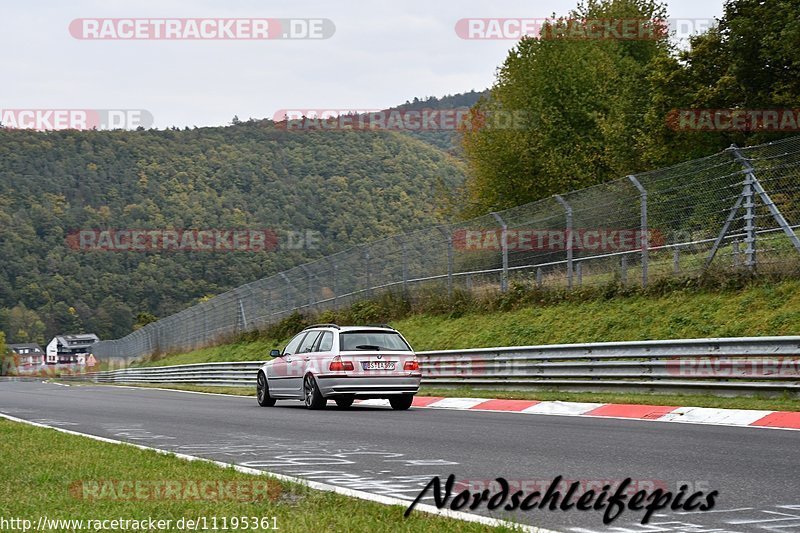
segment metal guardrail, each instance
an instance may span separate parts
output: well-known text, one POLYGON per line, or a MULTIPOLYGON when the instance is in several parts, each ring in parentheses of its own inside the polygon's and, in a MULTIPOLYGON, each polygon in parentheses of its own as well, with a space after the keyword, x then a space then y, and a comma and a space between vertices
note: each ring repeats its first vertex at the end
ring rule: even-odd
MULTIPOLYGON (((782 337, 720 338, 528 346, 418 352, 423 375, 423 385, 446 388, 461 387, 496 389, 554 389, 568 391, 629 391, 693 392, 702 391, 733 395, 760 393, 800 395, 800 336, 782 337)), ((234 386, 255 387, 255 374, 263 361, 209 363, 156 367, 136 367, 63 378, 70 380, 88 380, 100 383, 158 384, 189 384, 205 386, 234 386)))

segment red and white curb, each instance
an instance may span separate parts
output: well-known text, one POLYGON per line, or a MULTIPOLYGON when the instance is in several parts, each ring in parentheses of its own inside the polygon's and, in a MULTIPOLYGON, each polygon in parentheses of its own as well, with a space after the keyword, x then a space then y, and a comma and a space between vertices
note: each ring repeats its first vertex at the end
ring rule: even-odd
MULTIPOLYGON (((576 402, 520 400, 474 398, 451 398, 416 396, 413 403, 413 407, 422 408, 498 412, 563 416, 575 416, 640 420, 666 422, 766 428, 771 429, 800 430, 800 412, 790 412, 759 410, 729 409, 621 404, 584 403, 576 402)), ((388 400, 364 400, 356 403, 360 405, 388 406, 388 400)))

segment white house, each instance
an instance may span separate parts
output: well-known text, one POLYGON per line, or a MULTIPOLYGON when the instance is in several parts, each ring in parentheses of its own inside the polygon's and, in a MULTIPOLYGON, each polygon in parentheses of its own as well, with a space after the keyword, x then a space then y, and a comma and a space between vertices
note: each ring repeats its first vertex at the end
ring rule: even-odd
POLYGON ((70 335, 61 335, 54 337, 46 347, 46 364, 71 364, 84 365, 86 362, 86 358, 91 352, 91 346, 100 340, 95 334, 72 334, 70 335))
POLYGON ((8 346, 18 359, 18 364, 22 366, 40 366, 45 364, 45 353, 39 345, 34 343, 27 343, 25 344, 9 344, 8 346))

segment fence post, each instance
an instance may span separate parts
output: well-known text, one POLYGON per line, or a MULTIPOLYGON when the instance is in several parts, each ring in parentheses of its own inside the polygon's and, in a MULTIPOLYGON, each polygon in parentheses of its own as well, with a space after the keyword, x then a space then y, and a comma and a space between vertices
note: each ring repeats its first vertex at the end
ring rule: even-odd
POLYGON ((680 250, 677 246, 673 248, 673 271, 675 275, 680 274, 680 250))
POLYGON ((333 293, 333 307, 334 311, 338 310, 338 301, 337 278, 337 274, 338 266, 333 256, 326 258, 331 266, 331 289, 333 293))
POLYGON ((501 292, 505 293, 508 288, 508 242, 507 225, 503 218, 496 212, 491 212, 492 215, 501 226, 501 236, 502 258, 501 288, 501 292))
POLYGON ((621 259, 621 282, 623 286, 627 286, 627 256, 622 254, 621 259))
POLYGON ((238 310, 240 315, 240 320, 241 328, 240 332, 246 332, 248 328, 247 323, 247 319, 244 307, 242 298, 237 295, 238 310))
POLYGON ((364 262, 366 285, 366 290, 368 297, 372 298, 372 284, 371 277, 370 260, 370 256, 369 249, 365 246, 364 253, 364 262))
POLYGON ((537 288, 542 288, 543 284, 543 273, 541 267, 536 268, 536 282, 537 288))
POLYGON ((744 222, 744 229, 746 235, 744 239, 745 245, 745 266, 752 271, 756 268, 756 241, 755 212, 753 180, 753 176, 752 172, 746 172, 744 189, 742 195, 744 199, 743 205, 745 209, 744 222))
POLYGON ((633 174, 627 177, 640 192, 640 210, 641 252, 642 274, 642 288, 646 287, 648 282, 649 245, 648 211, 647 204, 647 191, 633 174))
POLYGON ((449 227, 447 228, 439 226, 438 229, 446 239, 447 245, 447 285, 448 297, 451 298, 453 291, 453 272, 454 256, 452 232, 449 227))
POLYGON ((401 234, 398 238, 401 243, 401 253, 402 257, 401 261, 402 267, 402 288, 404 297, 408 298, 408 268, 407 245, 406 241, 401 234))
POLYGON ((280 272, 279 274, 286 284, 285 308, 286 311, 290 311, 294 308, 290 301, 290 294, 292 287, 291 282, 284 272, 280 272))
POLYGON ((582 287, 582 264, 583 263, 579 262, 575 265, 576 271, 577 283, 578 287, 582 287))
POLYGON ((736 160, 743 165, 747 172, 751 184, 754 191, 769 210, 774 219, 783 230, 794 246, 800 253, 800 241, 794 231, 770 197, 755 175, 755 170, 749 160, 743 156, 738 146, 734 144, 730 148, 733 152, 736 160))
POLYGON ((313 279, 310 271, 306 265, 300 265, 300 267, 306 275, 307 283, 307 297, 309 310, 311 310, 314 304, 313 289, 313 279))
POLYGON ((740 244, 738 239, 735 239, 732 244, 732 259, 734 268, 738 268, 740 265, 740 244))
POLYGON ((567 280, 568 288, 572 290, 573 284, 573 274, 574 270, 573 263, 573 211, 568 202, 559 195, 555 195, 555 199, 564 207, 566 214, 566 236, 567 240, 566 244, 567 258, 567 280))

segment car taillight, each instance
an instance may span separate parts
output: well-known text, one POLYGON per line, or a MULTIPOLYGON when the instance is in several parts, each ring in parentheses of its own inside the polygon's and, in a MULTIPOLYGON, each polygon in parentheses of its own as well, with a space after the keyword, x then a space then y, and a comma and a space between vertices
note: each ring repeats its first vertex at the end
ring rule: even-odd
POLYGON ((329 366, 329 371, 350 371, 354 370, 354 364, 350 361, 342 361, 339 359, 334 359, 329 366))
POLYGON ((419 370, 419 363, 415 360, 409 360, 404 363, 404 370, 407 371, 414 371, 419 370))

